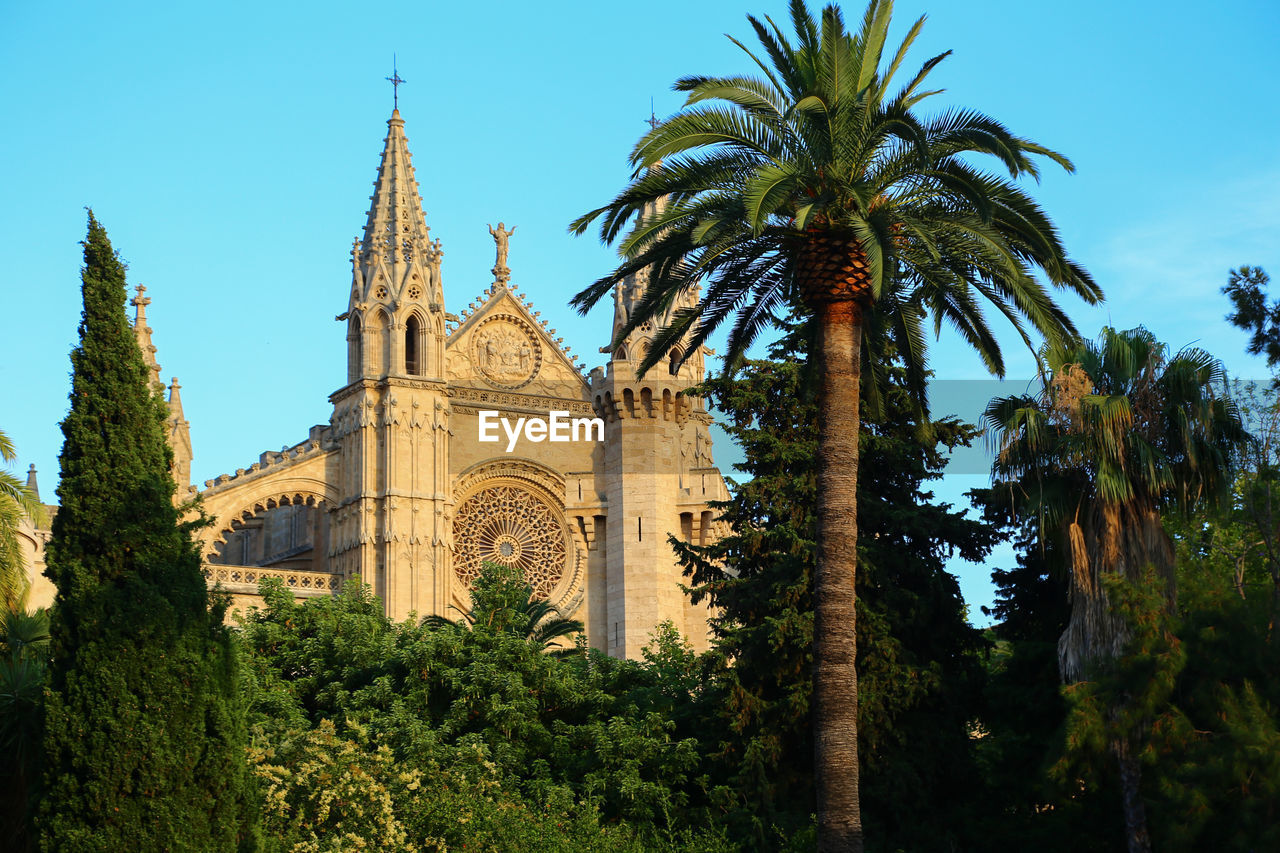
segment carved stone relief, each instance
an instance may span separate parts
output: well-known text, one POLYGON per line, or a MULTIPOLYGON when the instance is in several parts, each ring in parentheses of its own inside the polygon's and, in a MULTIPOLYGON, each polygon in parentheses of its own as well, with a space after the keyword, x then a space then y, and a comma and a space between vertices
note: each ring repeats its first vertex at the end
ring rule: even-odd
POLYGON ((471 361, 483 379, 493 387, 514 390, 528 384, 537 376, 542 362, 542 350, 536 335, 519 319, 510 315, 495 315, 482 322, 472 334, 470 344, 471 361))

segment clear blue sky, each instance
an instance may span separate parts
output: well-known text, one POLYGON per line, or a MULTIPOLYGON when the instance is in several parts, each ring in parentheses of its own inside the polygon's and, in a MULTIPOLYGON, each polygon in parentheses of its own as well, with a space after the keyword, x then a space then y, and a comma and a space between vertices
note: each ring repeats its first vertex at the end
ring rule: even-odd
MULTIPOLYGON (((149 313, 165 378, 179 376, 195 448, 195 482, 246 466, 263 451, 294 443, 331 414, 326 397, 345 380, 344 328, 332 318, 347 307, 350 241, 360 233, 392 102, 388 77, 393 50, 406 81, 399 100, 434 236, 443 240, 446 307, 458 313, 488 284, 494 249, 486 223, 518 224, 511 250, 513 280, 590 365, 608 334, 608 306, 583 319, 566 309, 567 298, 610 266, 613 255, 591 239, 566 236, 567 222, 615 194, 628 175, 626 157, 653 105, 661 118, 681 106, 669 85, 682 74, 747 72, 747 61, 723 34, 749 39, 745 13, 786 15, 782 2, 518 3, 386 3, 360 11, 333 3, 39 4, 0 0, 0 76, 5 130, 0 135, 0 244, 7 306, 0 341, 0 376, 8 392, 0 424, 17 443, 22 465, 38 464, 45 501, 52 500, 79 306, 78 275, 86 205, 91 205, 153 302, 149 313)), ((1051 170, 1036 191, 1074 254, 1101 281, 1109 300, 1100 310, 1065 303, 1083 331, 1145 324, 1175 348, 1195 343, 1221 356, 1236 374, 1258 375, 1263 367, 1243 353, 1245 337, 1222 321, 1227 306, 1219 292, 1229 268, 1249 262, 1280 273, 1280 4, 1262 1, 1029 3, 1024 0, 900 0, 894 21, 899 36, 920 13, 930 14, 910 70, 943 49, 956 51, 931 77, 948 90, 933 103, 977 108, 1075 160, 1075 176, 1051 170)), ((938 377, 973 380, 985 374, 946 332, 933 352, 938 377)), ((986 568, 957 566, 974 608, 990 600, 986 568)), ((1031 360, 1005 329, 1011 376, 1029 376, 1031 360)), ((951 476, 940 492, 953 499, 985 477, 951 476)))

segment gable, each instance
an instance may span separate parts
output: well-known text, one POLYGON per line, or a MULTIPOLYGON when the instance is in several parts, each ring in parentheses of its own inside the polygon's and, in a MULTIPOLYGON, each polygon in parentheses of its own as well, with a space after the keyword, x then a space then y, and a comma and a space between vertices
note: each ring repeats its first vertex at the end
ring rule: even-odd
POLYGON ((520 393, 561 395, 579 398, 588 392, 589 383, 573 362, 571 353, 553 338, 543 322, 537 319, 531 306, 501 285, 494 285, 487 293, 489 298, 473 312, 466 316, 446 340, 446 369, 449 382, 520 393))

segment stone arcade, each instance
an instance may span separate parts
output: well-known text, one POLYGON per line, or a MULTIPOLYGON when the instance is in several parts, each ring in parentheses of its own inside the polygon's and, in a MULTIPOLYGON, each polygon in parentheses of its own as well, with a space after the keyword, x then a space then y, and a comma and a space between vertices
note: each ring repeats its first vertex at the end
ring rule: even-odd
MULTIPOLYGON (((280 576, 299 597, 330 595, 356 574, 370 584, 394 619, 440 613, 455 618, 483 561, 520 565, 537 593, 586 625, 589 644, 618 657, 636 657, 656 624, 669 619, 701 650, 707 645, 706 609, 689 604, 667 536, 705 543, 718 532, 707 502, 727 497, 724 481, 710 454, 709 417, 700 398, 678 395, 704 375, 704 352, 697 352, 674 374, 660 365, 640 380, 634 371, 656 329, 642 326, 588 376, 511 285, 506 250, 514 229, 490 228, 498 248, 492 282, 460 317, 445 312, 441 242, 430 238, 399 110, 393 111, 363 235, 352 247, 352 280, 347 310, 337 318, 347 326, 348 360, 346 383, 332 394, 331 423, 311 428, 305 440, 196 488, 189 485, 192 447, 176 379, 169 388, 170 434, 180 498, 200 494, 216 523, 202 534, 209 581, 232 592, 237 608, 255 604, 260 579, 280 576), (490 419, 602 419, 605 440, 530 443, 480 442, 480 412, 490 419)), ((47 531, 28 530, 33 606, 52 600, 52 587, 41 574, 47 531)), ((150 300, 139 286, 134 328, 158 390, 163 388, 145 311, 150 300)), ((641 274, 616 288, 613 329, 625 322, 647 284, 641 274)))

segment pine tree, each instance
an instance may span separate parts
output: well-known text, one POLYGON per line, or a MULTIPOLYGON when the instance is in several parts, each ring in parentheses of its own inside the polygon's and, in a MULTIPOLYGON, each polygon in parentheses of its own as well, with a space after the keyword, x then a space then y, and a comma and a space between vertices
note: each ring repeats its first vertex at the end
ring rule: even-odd
POLYGON ((162 400, 150 390, 142 357, 125 316, 125 268, 90 211, 82 274, 83 309, 79 345, 72 352, 71 410, 62 425, 60 504, 48 550, 48 575, 57 587, 48 688, 46 692, 44 794, 36 820, 43 849, 50 851, 236 850, 252 847, 244 721, 238 697, 234 647, 222 621, 224 605, 211 609, 192 530, 174 507, 162 400))

